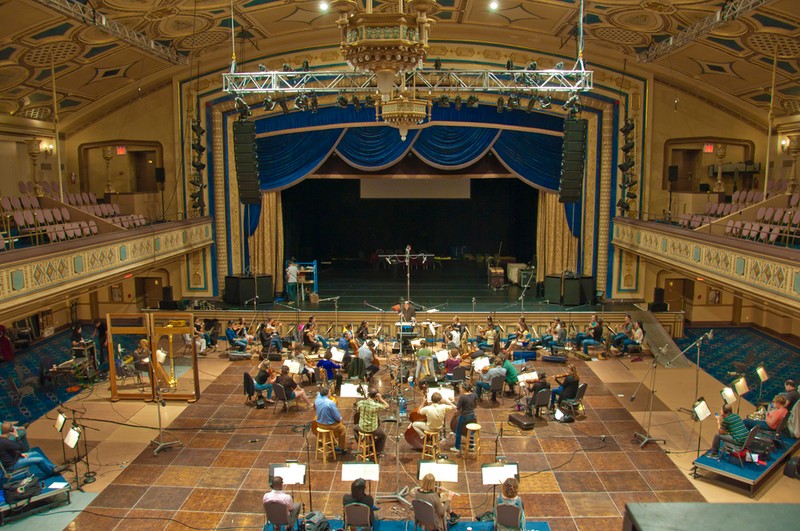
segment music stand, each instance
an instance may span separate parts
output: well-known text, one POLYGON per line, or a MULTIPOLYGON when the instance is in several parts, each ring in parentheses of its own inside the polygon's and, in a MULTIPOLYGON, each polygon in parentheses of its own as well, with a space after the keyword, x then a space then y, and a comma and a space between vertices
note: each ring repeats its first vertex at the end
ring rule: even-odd
POLYGON ((645 413, 643 425, 646 432, 642 433, 634 432, 634 438, 642 440, 640 448, 644 448, 649 442, 660 442, 666 444, 666 440, 652 437, 650 433, 654 400, 656 391, 655 385, 656 381, 657 368, 659 364, 659 353, 653 352, 654 358, 651 367, 642 379, 631 397, 631 401, 635 401, 636 395, 646 379, 650 374, 650 390, 647 410, 645 413))
MULTIPOLYGON (((720 393, 725 403, 729 405, 733 405, 738 399, 735 392, 731 387, 727 386, 720 391, 720 393)), ((737 404, 737 415, 738 413, 738 406, 737 404)), ((696 408, 693 406, 693 410, 696 408)))
POLYGON ((482 482, 483 485, 500 485, 507 479, 512 477, 519 480, 519 468, 518 463, 498 462, 494 463, 483 464, 481 468, 482 482))
MULTIPOLYGON (((67 419, 66 415, 62 414, 61 410, 57 410, 57 416, 54 425, 55 430, 61 434, 67 419)), ((62 449, 63 461, 62 465, 66 465, 68 463, 66 455, 65 445, 62 443, 62 449)))
POLYGON ((420 460, 418 462, 418 470, 417 479, 420 480, 429 473, 432 474, 437 482, 443 482, 458 483, 458 463, 449 459, 429 460, 420 460))
POLYGON ((761 403, 762 399, 762 394, 763 382, 769 379, 769 377, 766 371, 763 363, 760 363, 756 369, 756 373, 759 379, 759 397, 758 402, 761 403))
POLYGON ((161 450, 174 446, 178 446, 182 444, 180 440, 170 441, 164 441, 163 435, 164 433, 162 422, 161 407, 166 407, 166 402, 163 397, 160 387, 154 385, 156 402, 158 423, 159 436, 158 439, 153 439, 150 444, 156 444, 153 454, 156 457, 161 450))
MULTIPOLYGON (((702 438, 702 424, 705 419, 711 415, 711 412, 704 398, 700 397, 695 402, 692 407, 696 418, 700 423, 697 451, 697 458, 699 458, 702 438)), ((724 394, 722 398, 725 398, 724 394)))
MULTIPOLYGON (((357 479, 363 479, 367 481, 373 481, 378 482, 380 475, 380 464, 368 461, 366 462, 359 462, 343 463, 342 468, 341 481, 354 481, 357 479)), ((368 482, 369 493, 371 494, 371 484, 368 482)))
POLYGON ((744 375, 743 375, 733 382, 734 389, 735 389, 737 394, 741 397, 746 393, 749 392, 749 386, 744 375))
MULTIPOLYGON (((82 433, 81 427, 77 425, 73 425, 69 430, 64 438, 63 444, 74 450, 75 454, 74 463, 76 487, 83 492, 81 481, 78 468, 78 463, 81 459, 79 457, 79 448, 78 444, 80 440, 82 433)), ((91 480, 94 480, 93 476, 91 480)))
POLYGON ((430 401, 433 394, 437 392, 440 394, 443 399, 449 399, 451 402, 455 400, 455 392, 453 388, 439 387, 428 387, 426 396, 428 401, 430 401))

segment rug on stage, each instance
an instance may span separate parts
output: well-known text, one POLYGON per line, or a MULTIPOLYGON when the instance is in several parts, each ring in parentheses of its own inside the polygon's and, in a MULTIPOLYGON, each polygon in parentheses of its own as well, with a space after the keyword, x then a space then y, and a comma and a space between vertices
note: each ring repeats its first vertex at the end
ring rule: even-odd
MULTIPOLYGON (((769 471, 777 474, 782 472, 768 470, 781 461, 798 446, 798 440, 785 435, 781 437, 782 447, 770 453, 769 459, 760 463, 743 461, 740 465, 739 459, 725 454, 718 459, 703 454, 692 463, 699 467, 750 483, 760 482, 769 471)), ((781 470, 783 465, 778 465, 781 470)))
MULTIPOLYGON (((350 490, 350 481, 342 481, 342 463, 355 461, 352 454, 324 464, 315 455, 315 437, 306 429, 313 418, 312 410, 293 406, 289 412, 246 405, 241 386, 243 370, 253 370, 256 361, 233 362, 170 426, 166 439, 178 438, 184 445, 153 455, 152 449, 144 450, 71 525, 70 530, 186 529, 183 524, 198 528, 260 529, 264 525, 263 495, 268 489, 270 465, 295 460, 308 465, 307 483, 295 486, 290 494, 304 505, 304 511, 323 511, 330 520, 342 518, 342 496, 350 490)), ((462 523, 476 521, 478 516, 493 509, 495 489, 482 483, 481 465, 495 462, 495 455, 519 464, 521 497, 530 526, 546 523, 550 529, 620 529, 627 502, 705 501, 686 476, 656 444, 640 449, 632 434, 642 428, 584 362, 576 361, 581 379, 588 384, 584 411, 573 424, 564 424, 538 419, 534 430, 522 431, 508 423, 509 414, 516 413, 516 400, 508 397, 495 404, 486 399, 476 408, 477 420, 481 427, 481 451, 477 459, 464 459, 449 452, 453 439, 443 444, 443 450, 458 466, 458 482, 443 485, 459 494, 451 502, 462 523)), ((378 481, 368 482, 371 495, 383 495, 416 485, 419 453, 405 441, 406 422, 384 422, 382 426, 389 436, 378 481)), ((410 507, 394 502, 379 503, 378 517, 405 526, 412 517, 410 507)), ((339 406, 350 431, 354 399, 339 398, 339 406)), ((537 370, 559 375, 565 367, 539 361, 530 364, 537 370)), ((381 370, 376 386, 389 396, 392 389, 386 368, 381 370)), ((422 395, 409 389, 406 398, 416 395, 416 407, 422 395)), ((305 385, 306 392, 314 393, 317 386, 305 385)))
MULTIPOLYGON (((733 327, 729 328, 714 328, 714 338, 709 342, 704 341, 701 348, 700 363, 701 368, 723 383, 731 383, 736 377, 733 373, 743 373, 750 389, 744 396, 749 401, 754 404, 759 401, 759 379, 755 372, 758 365, 763 363, 769 379, 765 381, 761 392, 762 400, 769 401, 777 394, 785 391, 783 383, 786 379, 797 379, 800 375, 800 348, 775 338, 754 328, 746 327, 733 327)), ((684 332, 686 337, 675 341, 679 348, 686 349, 710 328, 687 328, 684 332)), ((692 348, 684 355, 695 363, 697 354, 696 348, 692 348)))

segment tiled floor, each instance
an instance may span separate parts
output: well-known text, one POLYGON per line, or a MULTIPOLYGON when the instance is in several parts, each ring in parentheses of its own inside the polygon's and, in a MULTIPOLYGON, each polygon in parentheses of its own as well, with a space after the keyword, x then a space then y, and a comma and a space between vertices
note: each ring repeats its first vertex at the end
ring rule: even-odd
MULTIPOLYGON (((254 409, 245 405, 241 389, 241 374, 252 362, 235 362, 207 387, 198 403, 189 405, 172 423, 169 431, 185 444, 155 457, 146 449, 128 465, 73 524, 70 529, 171 529, 171 519, 200 527, 263 524, 263 511, 260 500, 267 487, 269 464, 296 458, 305 463, 307 446, 315 444, 313 434, 304 438, 302 426, 312 419, 312 411, 294 408, 289 412, 254 409)), ((467 520, 492 509, 492 488, 480 484, 480 464, 493 462, 495 453, 519 462, 521 471, 521 492, 529 519, 549 521, 554 529, 619 529, 626 501, 703 500, 690 481, 655 444, 641 449, 632 442, 632 433, 639 428, 637 422, 586 364, 580 363, 581 380, 589 383, 585 413, 573 424, 538 422, 535 431, 523 432, 507 423, 508 414, 513 412, 513 399, 493 406, 486 399, 476 412, 482 428, 483 451, 478 460, 460 460, 459 482, 445 486, 462 494, 453 500, 453 508, 467 520)), ((323 510, 330 518, 341 514, 341 496, 349 490, 349 482, 341 482, 341 463, 352 458, 324 464, 313 457, 310 473, 311 499, 306 486, 294 490, 295 499, 304 501, 306 510, 323 510)), ((413 486, 419 455, 400 437, 398 462, 388 456, 381 462, 381 481, 370 486, 373 493, 389 493, 399 486, 413 486)), ((379 516, 385 519, 408 518, 410 511, 393 503, 384 504, 379 516)), ((387 423, 387 456, 396 455, 396 424, 387 423)), ((345 420, 351 418, 353 399, 339 400, 345 420)), ((537 362, 536 368, 558 373, 560 368, 537 362)))

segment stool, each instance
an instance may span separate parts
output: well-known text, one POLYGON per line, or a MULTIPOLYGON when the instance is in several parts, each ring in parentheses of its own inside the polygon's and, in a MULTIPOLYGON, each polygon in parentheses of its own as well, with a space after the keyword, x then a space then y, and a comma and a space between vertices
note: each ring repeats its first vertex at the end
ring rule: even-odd
POLYGON ((335 446, 332 430, 317 428, 317 438, 316 453, 318 458, 319 454, 322 453, 323 463, 327 464, 327 455, 329 451, 334 461, 336 459, 335 446))
POLYGON ((371 459, 376 463, 378 463, 378 455, 376 450, 375 441, 373 433, 358 431, 357 452, 357 461, 367 461, 371 459))
POLYGON ((439 443, 439 431, 426 431, 424 433, 422 454, 421 459, 427 459, 436 460, 440 452, 439 443))
POLYGON ((468 457, 472 452, 477 460, 480 453, 481 446, 480 441, 480 432, 481 428, 480 424, 474 423, 470 423, 466 425, 466 447, 464 453, 464 458, 468 457))

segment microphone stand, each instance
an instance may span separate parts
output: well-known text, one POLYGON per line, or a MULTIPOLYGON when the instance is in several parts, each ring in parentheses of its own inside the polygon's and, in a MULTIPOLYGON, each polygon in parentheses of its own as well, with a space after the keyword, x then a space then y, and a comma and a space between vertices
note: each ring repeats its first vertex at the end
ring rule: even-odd
POLYGON ((520 301, 521 307, 521 313, 523 317, 525 312, 524 307, 524 300, 526 293, 529 288, 531 281, 534 277, 533 272, 529 277, 527 282, 523 288, 523 290, 519 298, 517 299, 520 301))
MULTIPOLYGON (((400 422, 399 399, 397 401, 397 415, 395 439, 396 445, 395 453, 396 467, 395 471, 396 479, 396 485, 395 489, 392 493, 384 495, 379 495, 375 497, 375 502, 388 501, 394 501, 403 503, 410 507, 412 506, 411 502, 405 497, 409 494, 409 489, 407 485, 400 488, 400 471, 401 471, 399 455, 400 427, 400 422)), ((398 392, 402 397, 402 380, 398 388, 398 392)))
MULTIPOLYGON (((692 348, 696 346, 697 349, 696 354, 696 373, 694 397, 699 396, 699 382, 700 362, 702 341, 707 338, 709 341, 713 339, 713 329, 703 334, 696 340, 677 355, 664 363, 665 367, 670 367, 673 362, 692 348)), ((695 415, 694 410, 692 409, 680 407, 678 411, 686 412, 693 416, 695 415)))
POLYGON ((160 451, 166 448, 174 446, 178 446, 182 444, 181 441, 176 440, 174 441, 164 441, 163 436, 164 433, 162 423, 161 407, 166 407, 166 402, 163 398, 161 390, 159 386, 155 386, 156 402, 157 411, 159 436, 158 439, 151 440, 151 444, 157 445, 153 452, 153 456, 157 456, 160 451))
POLYGON ((307 478, 309 501, 309 507, 312 512, 313 510, 313 501, 311 484, 312 478, 311 464, 310 453, 310 445, 308 439, 308 434, 309 432, 307 424, 303 424, 303 436, 305 440, 306 444, 307 464, 307 478))
POLYGON ((324 302, 333 301, 334 303, 335 315, 335 319, 334 330, 339 331, 338 324, 338 302, 341 296, 336 296, 334 297, 330 297, 325 299, 321 299, 317 302, 324 302))
POLYGON ((654 359, 651 367, 644 376, 634 392, 630 397, 630 401, 635 401, 636 395, 646 379, 650 375, 650 393, 647 410, 645 414, 643 425, 645 432, 641 433, 635 432, 634 437, 641 440, 640 448, 644 448, 649 442, 659 442, 665 444, 667 440, 655 438, 650 435, 650 431, 652 419, 653 405, 656 389, 655 390, 657 368, 659 364, 659 353, 654 353, 654 359))

